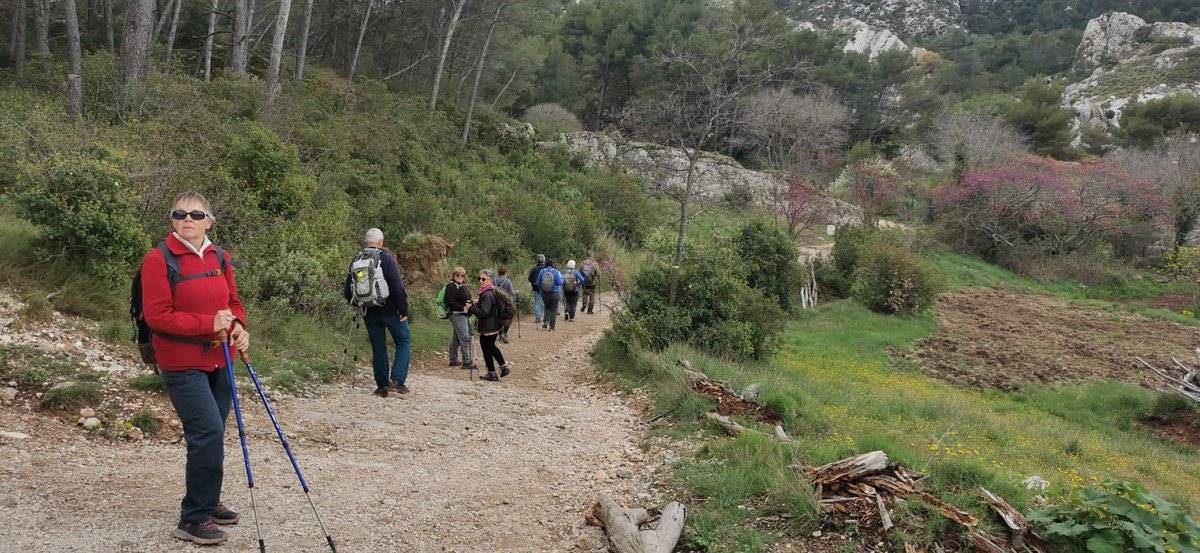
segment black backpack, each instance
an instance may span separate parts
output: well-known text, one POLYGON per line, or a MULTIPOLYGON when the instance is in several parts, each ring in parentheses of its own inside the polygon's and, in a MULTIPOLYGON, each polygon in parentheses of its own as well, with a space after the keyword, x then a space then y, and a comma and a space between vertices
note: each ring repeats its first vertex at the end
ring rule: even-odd
POLYGON ((516 314, 515 303, 514 299, 503 289, 493 287, 492 291, 496 300, 496 316, 502 322, 510 321, 514 319, 516 314))
MULTIPOLYGON (((151 341, 152 334, 174 341, 199 345, 207 349, 212 345, 210 341, 192 337, 177 336, 153 331, 144 320, 141 280, 141 267, 132 277, 130 306, 129 311, 135 330, 135 340, 143 361, 151 366, 156 363, 151 341)), ((197 279, 223 275, 226 269, 226 258, 224 249, 216 245, 212 246, 219 260, 219 270, 187 275, 181 275, 178 257, 173 254, 164 242, 160 242, 157 246, 165 261, 172 296, 179 283, 197 279)))

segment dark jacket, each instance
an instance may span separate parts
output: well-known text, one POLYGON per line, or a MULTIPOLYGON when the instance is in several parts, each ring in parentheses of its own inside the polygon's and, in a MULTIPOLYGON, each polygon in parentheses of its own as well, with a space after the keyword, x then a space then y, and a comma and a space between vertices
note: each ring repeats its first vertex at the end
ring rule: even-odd
MULTIPOLYGON (((379 318, 390 315, 396 315, 406 318, 409 314, 407 295, 397 263, 392 254, 384 248, 380 257, 380 265, 389 290, 389 295, 383 306, 373 307, 368 307, 365 316, 373 318, 379 318)), ((343 288, 344 297, 348 303, 352 297, 351 293, 352 279, 348 273, 343 288)))
POLYGON ((451 313, 461 313, 467 310, 466 304, 471 298, 471 291, 465 284, 460 285, 452 281, 446 286, 446 292, 444 297, 446 306, 451 313))
POLYGON ((226 365, 221 347, 211 348, 164 338, 157 333, 208 340, 217 338, 212 331, 216 311, 230 309, 236 319, 245 326, 246 317, 243 305, 238 295, 233 265, 227 251, 224 273, 220 272, 220 264, 213 247, 205 248, 202 259, 172 234, 166 237, 165 244, 178 260, 180 273, 184 277, 212 272, 211 276, 178 282, 173 295, 168 278, 166 261, 158 248, 151 249, 145 256, 141 268, 143 315, 146 323, 156 333, 151 337, 158 368, 164 371, 178 371, 194 369, 210 372, 226 365))
POLYGON ((495 297, 496 291, 492 288, 483 293, 477 303, 472 306, 470 313, 477 318, 477 329, 480 334, 488 335, 498 332, 502 329, 502 324, 498 317, 498 303, 500 300, 495 297))
POLYGON ((538 277, 541 271, 541 269, 545 267, 545 263, 539 263, 534 267, 532 268, 528 275, 527 279, 534 293, 536 294, 540 293, 538 282, 538 277))

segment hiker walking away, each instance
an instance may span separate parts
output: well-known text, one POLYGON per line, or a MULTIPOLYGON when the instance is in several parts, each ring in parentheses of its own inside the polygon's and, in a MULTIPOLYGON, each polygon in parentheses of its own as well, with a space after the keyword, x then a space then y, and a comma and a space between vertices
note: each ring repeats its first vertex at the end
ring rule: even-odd
POLYGON ((598 280, 600 273, 598 265, 593 254, 589 253, 588 257, 582 264, 580 271, 584 278, 582 293, 582 302, 579 310, 588 314, 593 314, 593 309, 595 304, 598 280))
POLYGON ((584 275, 580 272, 575 270, 576 264, 574 260, 569 260, 566 267, 566 271, 563 275, 563 298, 564 306, 563 321, 574 321, 576 311, 576 307, 582 287, 586 285, 587 281, 584 275))
MULTIPOLYGON (((497 267, 497 275, 492 283, 495 288, 505 291, 512 300, 515 306, 517 296, 512 282, 507 276, 508 269, 506 265, 502 264, 497 267)), ((503 327, 500 333, 499 339, 500 343, 509 344, 508 335, 509 328, 511 325, 511 318, 508 323, 503 327)), ((514 317, 517 315, 514 311, 514 317)))
POLYGON ((553 261, 547 260, 546 264, 538 274, 537 279, 538 290, 541 294, 544 305, 542 324, 542 329, 554 330, 558 307, 563 289, 563 276, 554 266, 553 261))
POLYGON ((362 313, 372 350, 372 363, 376 389, 374 395, 387 398, 389 390, 406 395, 409 391, 406 383, 411 361, 411 332, 409 324, 409 309, 406 290, 395 258, 384 246, 384 236, 379 228, 370 228, 364 236, 364 248, 356 255, 346 278, 343 292, 347 301, 362 313), (396 347, 395 354, 389 372, 387 334, 391 335, 396 347))
POLYGON ((175 197, 169 214, 172 230, 160 244, 145 255, 139 273, 141 297, 141 317, 150 330, 153 353, 173 406, 182 422, 186 446, 185 491, 174 537, 204 545, 219 544, 229 537, 215 525, 236 525, 240 517, 220 500, 223 481, 224 440, 225 425, 231 406, 231 383, 227 375, 221 341, 228 339, 237 350, 247 352, 250 341, 243 304, 238 295, 232 262, 224 250, 211 242, 207 235, 214 222, 210 203, 199 193, 185 192, 175 197))
POLYGON ((538 282, 538 277, 541 271, 546 265, 546 256, 543 254, 537 254, 536 259, 536 263, 529 273, 527 279, 531 287, 534 304, 534 310, 535 324, 541 323, 543 319, 544 305, 544 300, 541 294, 538 282))
POLYGON ((464 267, 459 266, 454 269, 452 279, 445 289, 445 302, 449 315, 452 331, 448 348, 449 354, 449 367, 461 366, 465 369, 474 370, 475 366, 472 356, 471 331, 469 320, 469 309, 471 302, 471 291, 464 283, 466 272, 464 267), (459 360, 461 355, 461 364, 459 360))
POLYGON ((496 344, 503 328, 505 319, 512 319, 514 305, 501 295, 506 293, 497 288, 494 283, 494 276, 490 270, 482 270, 479 274, 480 291, 478 301, 471 306, 470 313, 476 317, 482 352, 487 371, 480 379, 491 381, 498 381, 511 372, 496 344), (498 365, 499 375, 495 372, 498 365))

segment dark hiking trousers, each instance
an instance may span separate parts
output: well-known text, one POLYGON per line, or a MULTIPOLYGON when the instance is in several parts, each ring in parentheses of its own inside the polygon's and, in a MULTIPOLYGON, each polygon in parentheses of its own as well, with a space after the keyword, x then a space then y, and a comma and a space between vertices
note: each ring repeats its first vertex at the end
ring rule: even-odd
POLYGON ((161 371, 171 401, 182 423, 187 448, 185 478, 186 492, 181 503, 180 520, 185 523, 198 523, 207 520, 218 504, 222 490, 224 453, 224 431, 231 404, 231 398, 227 371, 223 368, 210 372, 196 370, 174 371, 161 371))
POLYGON ((596 293, 596 286, 583 286, 583 298, 580 307, 580 311, 582 311, 591 314, 594 308, 596 293))
POLYGON ((506 364, 503 356, 496 344, 499 334, 493 334, 491 335, 484 335, 480 336, 480 340, 482 353, 488 372, 495 372, 497 365, 502 366, 506 364))
POLYGON ((372 362, 375 382, 378 388, 387 387, 389 380, 387 333, 390 333, 396 346, 394 359, 390 368, 390 380, 398 386, 405 385, 411 361, 411 334, 408 320, 401 321, 398 315, 393 314, 380 317, 366 317, 365 322, 372 349, 372 362))
POLYGON ((572 320, 575 318, 576 308, 579 298, 579 292, 574 293, 564 293, 564 320, 572 320))
POLYGON ((560 295, 555 293, 542 293, 545 308, 543 313, 543 317, 542 321, 544 325, 548 325, 551 329, 555 328, 557 313, 560 300, 560 295))

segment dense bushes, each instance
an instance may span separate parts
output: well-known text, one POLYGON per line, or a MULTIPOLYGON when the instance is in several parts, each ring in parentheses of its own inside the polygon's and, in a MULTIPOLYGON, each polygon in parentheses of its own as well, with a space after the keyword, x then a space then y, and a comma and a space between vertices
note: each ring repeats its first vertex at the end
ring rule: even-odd
POLYGON ((934 203, 947 242, 963 251, 1001 262, 1014 257, 1043 256, 1054 257, 1077 253, 1091 253, 1105 248, 1121 256, 1142 255, 1169 230, 1169 205, 1162 191, 1150 182, 1136 178, 1113 166, 1102 162, 1065 163, 1039 157, 1029 157, 1019 162, 997 168, 965 174, 960 182, 946 185, 935 192, 934 203))
POLYGON ((738 256, 747 267, 746 283, 777 302, 785 312, 791 309, 793 292, 798 288, 800 275, 798 271, 796 246, 778 226, 759 220, 750 223, 742 228, 735 240, 738 256))
POLYGON ((943 287, 942 280, 928 262, 901 246, 884 240, 872 240, 861 250, 859 261, 855 269, 851 294, 854 299, 874 311, 891 314, 907 314, 921 311, 931 306, 943 287))
POLYGON ((1029 519, 1054 544, 1066 551, 1087 551, 1095 553, 1118 552, 1195 551, 1200 548, 1200 526, 1179 506, 1159 498, 1133 482, 1106 482, 1099 486, 1084 488, 1067 502, 1032 514, 1029 519))
POLYGON ((912 237, 859 226, 843 227, 836 236, 831 262, 818 275, 819 280, 843 297, 850 297, 874 311, 891 314, 910 314, 930 308, 944 287, 944 279, 928 261, 915 252, 912 237))
POLYGON ((661 350, 673 343, 688 343, 697 348, 722 357, 739 360, 765 357, 772 352, 783 322, 783 313, 776 303, 766 298, 762 292, 747 285, 743 272, 715 260, 694 258, 684 262, 681 272, 676 305, 670 305, 668 294, 671 272, 666 265, 656 265, 642 270, 635 278, 634 289, 627 314, 618 323, 617 334, 628 342, 661 350))
POLYGON ((41 253, 50 258, 61 257, 71 263, 78 263, 81 269, 103 278, 121 278, 148 249, 149 242, 133 210, 133 199, 125 188, 126 176, 114 162, 78 156, 54 156, 41 163, 27 163, 23 165, 17 178, 17 189, 20 207, 28 220, 43 227, 41 253))
POLYGON ((539 137, 546 139, 557 139, 558 134, 576 132, 582 130, 582 125, 576 116, 569 110, 557 104, 551 103, 544 103, 535 105, 527 109, 522 117, 522 120, 533 125, 539 137))

